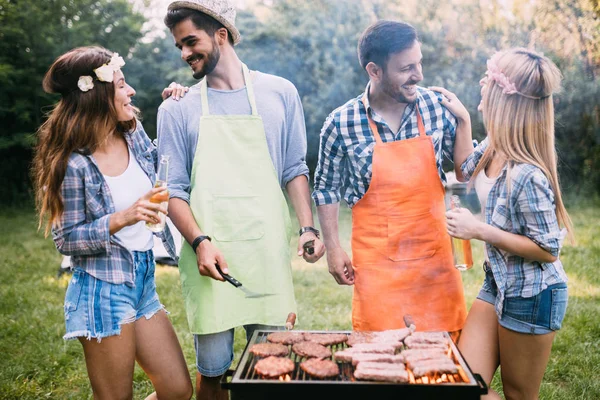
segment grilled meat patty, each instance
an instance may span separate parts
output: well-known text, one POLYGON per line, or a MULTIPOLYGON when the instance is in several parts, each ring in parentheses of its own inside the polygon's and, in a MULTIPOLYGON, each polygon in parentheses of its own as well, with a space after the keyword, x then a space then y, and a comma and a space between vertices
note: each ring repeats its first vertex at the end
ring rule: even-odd
POLYGON ((320 378, 328 378, 337 376, 339 373, 339 369, 338 364, 330 360, 325 360, 316 358, 312 358, 300 363, 300 368, 304 371, 309 375, 313 377, 320 378))
POLYGON ((276 332, 270 333, 267 337, 267 341, 273 343, 277 343, 287 345, 291 345, 300 342, 305 341, 305 334, 302 332, 287 332, 284 331, 280 332, 276 332))
POLYGON ((258 357, 281 356, 286 356, 289 354, 289 350, 287 346, 281 344, 275 343, 259 343, 252 346, 249 351, 254 355, 258 357))
POLYGON ((294 370, 295 366, 294 362, 291 359, 282 357, 269 356, 269 357, 259 360, 255 365, 255 372, 261 376, 268 378, 277 378, 280 376, 291 373, 294 370))
POLYGON ((292 351, 301 357, 312 358, 317 358, 321 359, 331 357, 332 353, 328 348, 320 344, 312 342, 302 342, 292 345, 292 351))

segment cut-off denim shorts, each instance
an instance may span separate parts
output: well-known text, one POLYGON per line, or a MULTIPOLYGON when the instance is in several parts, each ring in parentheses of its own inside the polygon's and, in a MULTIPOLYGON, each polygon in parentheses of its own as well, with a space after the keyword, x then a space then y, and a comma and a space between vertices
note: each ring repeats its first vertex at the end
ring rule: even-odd
MULTIPOLYGON (((560 329, 565 316, 568 302, 568 291, 566 283, 558 283, 548 287, 533 297, 505 297, 503 307, 502 315, 498 323, 507 329, 521 333, 537 335, 546 334, 560 329)), ((484 264, 484 269, 486 273, 485 280, 477 298, 493 305, 498 295, 497 286, 490 268, 484 264)))
POLYGON ((142 317, 149 319, 159 311, 164 308, 160 302, 156 291, 155 280, 155 264, 152 250, 142 252, 133 251, 135 284, 133 287, 123 284, 113 284, 97 279, 80 268, 74 268, 72 277, 68 286, 65 297, 64 309, 66 328, 65 340, 85 337, 89 340, 94 338, 99 341, 103 338, 121 334, 121 325, 134 322, 142 317))
MULTIPOLYGON (((198 372, 202 375, 208 377, 215 377, 223 375, 230 367, 234 358, 234 351, 233 347, 234 341, 234 328, 229 330, 212 334, 204 334, 202 335, 194 334, 194 343, 196 354, 196 364, 198 372)), ((257 324, 244 325, 247 341, 250 340, 255 330, 284 330, 285 326, 272 326, 257 324)))

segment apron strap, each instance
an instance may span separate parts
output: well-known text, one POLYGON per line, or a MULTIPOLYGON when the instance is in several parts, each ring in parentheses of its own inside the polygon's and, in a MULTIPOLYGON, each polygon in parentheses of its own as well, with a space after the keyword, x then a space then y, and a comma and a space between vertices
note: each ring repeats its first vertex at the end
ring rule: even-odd
MULTIPOLYGON (((252 115, 258 115, 257 110, 253 87, 251 80, 249 71, 246 65, 242 62, 242 70, 247 92, 249 102, 251 107, 252 115)), ((208 97, 207 78, 205 77, 201 80, 200 84, 201 100, 203 116, 208 116, 210 115, 208 103, 208 97)))
POLYGON ((378 129, 376 124, 369 114, 368 110, 366 109, 367 91, 368 90, 366 90, 362 98, 363 105, 365 106, 366 115, 367 115, 368 122, 371 132, 374 136, 376 141, 376 144, 379 144, 384 143, 383 142, 379 134, 378 129))
MULTIPOLYGON (((369 114, 367 109, 366 111, 367 117, 370 129, 375 138, 377 144, 382 143, 382 140, 379 134, 376 124, 369 114)), ((415 104, 417 117, 417 123, 419 135, 421 137, 426 137, 426 134, 423 121, 417 101, 415 104)), ((367 92, 365 91, 362 98, 363 105, 366 105, 367 92)))
POLYGON ((248 68, 243 62, 242 64, 242 69, 246 86, 248 97, 252 112, 252 115, 258 115, 257 110, 253 87, 253 86, 248 68))

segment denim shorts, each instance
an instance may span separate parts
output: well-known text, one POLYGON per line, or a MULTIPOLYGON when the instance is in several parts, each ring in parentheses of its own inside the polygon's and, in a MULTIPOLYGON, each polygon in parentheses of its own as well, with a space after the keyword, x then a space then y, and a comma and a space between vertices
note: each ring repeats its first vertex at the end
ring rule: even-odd
MULTIPOLYGON (((505 297, 503 307, 502 315, 498 323, 507 329, 521 333, 539 335, 549 333, 560 329, 565 316, 568 302, 568 291, 566 283, 558 283, 548 287, 533 297, 505 297)), ((477 298, 490 304, 494 305, 498 295, 497 286, 490 268, 485 268, 486 272, 485 280, 477 298)))
MULTIPOLYGON (((215 377, 223 375, 229 368, 233 362, 234 356, 233 346, 234 340, 234 328, 229 330, 212 334, 206 334, 202 335, 194 334, 194 343, 196 354, 196 363, 198 372, 202 375, 208 377, 215 377)), ((285 326, 272 326, 257 324, 244 325, 247 341, 250 340, 255 330, 284 330, 285 326)))
POLYGON ((156 290, 155 281, 155 265, 152 249, 144 252, 133 251, 134 265, 135 287, 124 284, 113 284, 97 279, 79 267, 75 267, 65 295, 64 309, 66 328, 65 340, 74 339, 78 337, 95 338, 99 341, 103 338, 120 334, 122 324, 132 323, 142 317, 149 319, 164 307, 160 303, 156 290))

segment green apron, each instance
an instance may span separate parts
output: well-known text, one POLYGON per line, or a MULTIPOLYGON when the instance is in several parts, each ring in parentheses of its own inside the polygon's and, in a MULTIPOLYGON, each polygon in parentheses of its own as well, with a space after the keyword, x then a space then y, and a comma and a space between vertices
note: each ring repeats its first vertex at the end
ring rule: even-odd
POLYGON ((184 241, 181 251, 179 263, 180 274, 190 330, 195 334, 211 334, 247 324, 284 325, 288 314, 297 311, 292 281, 290 250, 291 224, 288 206, 278 181, 277 175, 268 150, 262 119, 257 112, 252 83, 247 67, 243 64, 243 72, 252 115, 210 115, 206 77, 200 83, 202 110, 199 127, 199 135, 192 168, 190 206, 197 224, 204 233, 212 237, 212 242, 223 254, 231 274, 252 292, 273 294, 262 298, 246 298, 242 291, 229 284, 199 275, 196 256, 188 243, 184 241))

